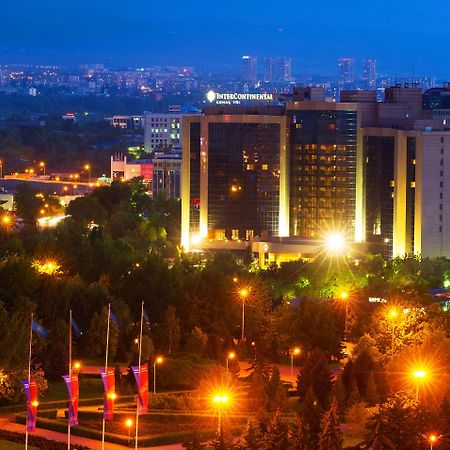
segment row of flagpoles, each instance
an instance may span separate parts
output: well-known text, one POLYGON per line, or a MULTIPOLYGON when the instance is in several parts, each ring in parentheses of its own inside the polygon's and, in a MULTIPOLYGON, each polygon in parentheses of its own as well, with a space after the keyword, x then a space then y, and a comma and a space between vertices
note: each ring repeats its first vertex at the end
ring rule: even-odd
MULTIPOLYGON (((139 416, 148 413, 148 364, 142 365, 142 343, 144 312, 144 303, 142 302, 140 326, 138 366, 132 366, 137 385, 137 396, 135 428, 135 449, 138 449, 139 423, 139 416)), ((104 369, 99 371, 104 385, 104 396, 102 430, 102 450, 105 448, 105 435, 106 421, 112 419, 114 415, 114 402, 116 398, 115 387, 115 370, 108 365, 111 311, 111 307, 108 303, 108 314, 106 338, 105 363, 104 369)), ((25 449, 28 449, 29 432, 36 431, 38 399, 38 392, 36 380, 31 379, 32 340, 33 333, 39 326, 34 320, 33 312, 31 318, 28 369, 28 379, 22 382, 27 398, 26 432, 25 437, 25 449)), ((69 318, 70 329, 69 334, 69 353, 68 374, 63 376, 69 394, 68 411, 68 420, 67 441, 69 450, 71 446, 71 427, 78 425, 79 385, 78 374, 72 372, 72 333, 73 323, 72 312, 70 309, 69 318)))

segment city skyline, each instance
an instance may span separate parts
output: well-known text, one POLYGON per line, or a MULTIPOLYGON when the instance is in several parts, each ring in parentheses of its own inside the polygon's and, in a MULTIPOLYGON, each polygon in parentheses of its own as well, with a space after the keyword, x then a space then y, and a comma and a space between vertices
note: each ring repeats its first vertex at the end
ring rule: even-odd
POLYGON ((395 75, 430 74, 445 78, 450 71, 450 64, 442 60, 438 43, 446 39, 445 23, 450 14, 450 7, 439 5, 440 16, 433 15, 433 7, 438 4, 433 0, 425 11, 417 0, 408 4, 408 23, 403 23, 404 6, 398 3, 389 6, 389 11, 375 9, 366 2, 356 5, 346 2, 337 4, 327 1, 300 6, 289 0, 282 8, 269 12, 267 2, 251 0, 243 4, 232 1, 225 6, 210 5, 201 0, 195 10, 179 0, 172 2, 171 10, 152 8, 141 0, 134 2, 132 7, 121 5, 115 0, 107 2, 101 0, 92 5, 82 0, 76 9, 47 0, 39 3, 32 0, 27 11, 23 11, 10 4, 4 5, 5 24, 0 31, 0 63, 16 63, 75 64, 100 62, 111 66, 132 65, 146 67, 157 64, 191 65, 209 69, 238 72, 241 55, 257 55, 262 61, 265 56, 287 56, 294 59, 296 73, 335 75, 336 60, 341 57, 354 57, 359 65, 363 59, 376 59, 379 63, 379 72, 395 75), (429 32, 423 26, 429 19, 433 21, 433 31, 429 32), (366 18, 380 16, 375 22, 366 18))

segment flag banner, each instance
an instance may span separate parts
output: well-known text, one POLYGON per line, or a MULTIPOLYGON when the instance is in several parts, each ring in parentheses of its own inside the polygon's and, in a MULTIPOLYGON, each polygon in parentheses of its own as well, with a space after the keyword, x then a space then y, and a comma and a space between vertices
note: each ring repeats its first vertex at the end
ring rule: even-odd
POLYGON ((48 336, 48 330, 41 325, 36 321, 33 321, 32 324, 32 331, 39 335, 39 336, 44 337, 44 338, 48 336))
POLYGON ((149 387, 148 368, 148 364, 138 366, 131 366, 137 383, 138 389, 138 415, 143 415, 148 414, 148 391, 149 387))
POLYGON ((38 394, 36 381, 32 380, 23 380, 22 383, 24 389, 27 397, 27 412, 26 427, 27 431, 35 431, 36 429, 37 414, 38 398, 38 394))
POLYGON ((116 397, 115 390, 115 373, 114 369, 108 369, 106 373, 104 369, 100 371, 104 386, 104 410, 103 415, 105 420, 113 419, 114 413, 114 401, 116 397))
POLYGON ((79 387, 78 374, 74 374, 70 375, 64 375, 63 378, 67 387, 69 395, 68 414, 68 418, 70 426, 74 426, 78 425, 78 414, 79 392, 79 387))
POLYGON ((78 338, 83 334, 81 330, 78 325, 72 317, 71 322, 72 328, 75 334, 78 338))

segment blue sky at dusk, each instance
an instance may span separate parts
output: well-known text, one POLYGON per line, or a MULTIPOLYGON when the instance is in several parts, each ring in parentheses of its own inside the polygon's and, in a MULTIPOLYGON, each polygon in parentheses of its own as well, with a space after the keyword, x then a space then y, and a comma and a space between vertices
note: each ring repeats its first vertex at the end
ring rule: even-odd
POLYGON ((192 65, 227 70, 238 70, 241 54, 293 56, 295 73, 335 74, 336 57, 377 58, 380 72, 401 75, 433 75, 450 79, 450 60, 447 49, 450 36, 450 2, 427 1, 311 0, 229 0, 225 1, 187 0, 158 1, 154 0, 79 0, 75 2, 64 2, 60 0, 2 0, 0 12, 0 63, 17 62, 70 64, 103 62, 112 67, 124 65, 150 66, 157 64, 192 65))

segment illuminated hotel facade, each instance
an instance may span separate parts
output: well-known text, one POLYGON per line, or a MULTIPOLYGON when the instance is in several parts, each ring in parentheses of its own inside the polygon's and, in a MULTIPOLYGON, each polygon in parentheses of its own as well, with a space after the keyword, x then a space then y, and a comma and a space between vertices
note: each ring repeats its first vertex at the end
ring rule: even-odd
POLYGON ((427 256, 450 256, 450 208, 446 204, 450 198, 450 132, 445 125, 445 120, 427 116, 422 109, 422 93, 417 87, 397 87, 386 89, 386 101, 378 104, 374 91, 341 91, 341 103, 326 102, 318 88, 303 88, 295 90, 293 99, 281 107, 259 106, 213 106, 205 109, 203 115, 183 118, 182 204, 182 244, 185 249, 192 248, 193 239, 199 239, 222 248, 250 248, 261 256, 260 261, 279 263, 281 254, 289 254, 291 259, 313 253, 313 247, 332 231, 342 233, 349 242, 364 243, 370 251, 388 257, 411 254, 427 256))

